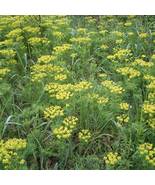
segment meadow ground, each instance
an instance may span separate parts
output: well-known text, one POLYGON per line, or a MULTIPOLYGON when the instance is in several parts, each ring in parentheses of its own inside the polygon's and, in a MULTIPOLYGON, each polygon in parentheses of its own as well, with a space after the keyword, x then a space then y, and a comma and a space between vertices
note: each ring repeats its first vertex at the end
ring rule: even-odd
POLYGON ((82 169, 155 169, 155 55, 154 51, 155 39, 155 16, 0 16, 0 169, 82 169))

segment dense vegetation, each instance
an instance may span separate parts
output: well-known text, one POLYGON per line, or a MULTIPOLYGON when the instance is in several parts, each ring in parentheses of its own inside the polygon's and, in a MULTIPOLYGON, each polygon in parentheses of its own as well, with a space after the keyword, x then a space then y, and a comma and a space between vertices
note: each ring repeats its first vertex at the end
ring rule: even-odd
POLYGON ((0 19, 0 169, 155 169, 155 55, 154 51, 155 39, 155 30, 154 32, 155 21, 154 16, 1 16, 0 19))

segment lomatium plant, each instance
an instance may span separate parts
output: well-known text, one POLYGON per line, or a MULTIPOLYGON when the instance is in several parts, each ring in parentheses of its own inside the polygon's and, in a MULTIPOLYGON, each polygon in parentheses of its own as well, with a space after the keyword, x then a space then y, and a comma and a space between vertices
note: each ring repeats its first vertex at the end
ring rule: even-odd
POLYGON ((0 16, 0 169, 12 170, 29 169, 35 170, 52 169, 138 169, 155 169, 155 47, 154 16, 36 16, 0 16))

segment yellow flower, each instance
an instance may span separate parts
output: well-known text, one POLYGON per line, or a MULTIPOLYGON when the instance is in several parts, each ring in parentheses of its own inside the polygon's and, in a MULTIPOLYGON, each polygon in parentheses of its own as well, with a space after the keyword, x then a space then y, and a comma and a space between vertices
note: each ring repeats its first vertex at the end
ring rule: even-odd
POLYGON ((110 90, 111 93, 120 94, 121 94, 125 91, 124 90, 120 85, 118 85, 114 82, 110 80, 106 80, 101 83, 104 87, 105 87, 110 90))
POLYGON ((151 114, 149 115, 155 114, 155 104, 150 104, 149 102, 145 102, 143 105, 143 109, 144 113, 146 113, 151 114))
POLYGON ((59 139, 67 139, 71 136, 72 132, 72 130, 67 128, 68 127, 63 126, 59 126, 61 127, 56 128, 53 130, 53 134, 59 139))
POLYGON ((15 38, 21 35, 22 34, 22 30, 20 28, 16 28, 18 29, 15 29, 9 32, 6 36, 9 38, 15 38))
POLYGON ((92 136, 89 130, 88 129, 84 129, 80 131, 78 137, 79 135, 79 140, 83 142, 86 142, 87 143, 90 139, 92 136))
POLYGON ((66 80, 67 79, 67 75, 65 74, 59 74, 55 76, 54 79, 60 81, 66 80))
POLYGON ((148 121, 148 125, 153 129, 155 129, 155 118, 150 119, 148 121))
POLYGON ((123 39, 118 39, 117 41, 116 39, 116 44, 122 44, 123 43, 123 39))
POLYGON ((59 116, 63 116, 64 114, 64 110, 59 106, 49 106, 51 107, 47 107, 44 112, 44 116, 46 119, 50 118, 48 119, 52 119, 59 116))
POLYGON ((73 131, 77 124, 78 118, 77 118, 73 116, 70 116, 66 117, 63 121, 62 125, 60 127, 56 128, 53 130, 53 134, 59 139, 67 139, 71 137, 73 131))
POLYGON ((38 63, 43 63, 44 64, 49 63, 55 60, 56 58, 56 56, 50 55, 44 55, 38 58, 38 63))
POLYGON ((112 31, 111 34, 118 37, 122 37, 124 34, 124 33, 117 31, 112 31))
POLYGON ((152 67, 154 64, 151 62, 147 62, 141 59, 136 59, 132 64, 133 66, 137 66, 138 65, 144 67, 152 67))
POLYGON ((139 77, 140 76, 140 72, 139 71, 134 69, 130 67, 123 67, 116 69, 117 72, 121 74, 121 75, 128 76, 129 79, 136 77, 139 77))
POLYGON ((12 49, 2 49, 4 50, 0 50, 0 56, 12 58, 16 55, 16 52, 12 49))
POLYGON ((151 102, 155 102, 155 92, 150 92, 148 95, 148 100, 151 102))
POLYGON ((121 156, 119 156, 117 152, 111 152, 107 153, 107 154, 104 158, 104 160, 107 166, 108 165, 113 166, 117 165, 120 160, 121 160, 121 156))
POLYGON ((151 90, 155 89, 155 81, 152 81, 152 83, 151 81, 149 85, 147 85, 148 90, 149 89, 153 89, 151 90))
POLYGON ((106 56, 108 57, 106 58, 115 62, 116 61, 123 61, 127 62, 130 60, 127 58, 131 58, 132 55, 131 50, 127 49, 118 49, 120 50, 116 50, 113 55, 106 56))
POLYGON ((73 96, 73 93, 72 93, 68 91, 58 91, 55 96, 57 98, 55 99, 62 100, 66 100, 73 96))
POLYGON ((140 156, 144 158, 145 161, 146 159, 146 162, 153 166, 155 166, 155 147, 154 149, 153 144, 149 143, 146 143, 139 145, 138 149, 140 156))
POLYGON ((53 33, 52 31, 53 36, 59 39, 61 39, 65 36, 64 35, 63 33, 58 31, 54 31, 53 33))
POLYGON ((81 34, 85 34, 87 31, 87 29, 85 28, 78 28, 77 31, 77 33, 81 34))
POLYGON ((106 78, 108 75, 104 73, 100 73, 99 72, 98 77, 102 78, 106 78))
POLYGON ((122 124, 130 122, 129 121, 129 116, 125 114, 121 114, 123 115, 120 115, 116 117, 119 123, 122 124))
POLYGON ((22 153, 25 148, 26 148, 27 144, 26 140, 24 139, 20 139, 15 138, 11 139, 6 140, 8 141, 0 140, 0 159, 1 167, 5 169, 14 169, 18 168, 22 165, 24 165, 25 161, 25 160, 21 158, 21 151, 22 153))
POLYGON ((10 72, 10 69, 6 67, 4 68, 0 68, 0 80, 2 80, 2 76, 3 77, 8 73, 10 72))
POLYGON ((72 46, 71 44, 62 44, 61 46, 57 46, 53 48, 54 52, 55 52, 55 54, 59 55, 60 54, 64 54, 65 52, 70 50, 72 46))
POLYGON ((23 159, 19 161, 19 164, 23 165, 25 162, 25 160, 23 159))
POLYGON ((86 44, 91 42, 91 39, 88 37, 78 37, 76 38, 71 38, 70 41, 74 43, 82 44, 86 44))
POLYGON ((20 139, 13 138, 15 139, 11 139, 5 142, 5 146, 7 149, 14 150, 18 150, 26 148, 27 142, 26 144, 26 140, 20 139))
POLYGON ((108 46, 104 44, 103 44, 99 47, 104 50, 108 49, 108 46))
POLYGON ((93 87, 91 82, 83 81, 80 82, 74 85, 74 91, 78 91, 85 90, 89 89, 93 87))
POLYGON ((129 110, 129 104, 125 102, 124 103, 120 103, 120 109, 125 110, 129 110))
POLYGON ((63 121, 63 124, 70 129, 76 128, 75 127, 77 124, 78 118, 73 116, 68 116, 70 117, 66 117, 63 121))
POLYGON ((35 34, 39 32, 40 31, 39 27, 35 27, 27 26, 23 28, 24 31, 31 34, 34 33, 32 34, 36 33, 35 34))
POLYGON ((33 46, 41 44, 49 44, 50 42, 47 38, 37 37, 30 37, 32 38, 28 39, 28 42, 33 46))
POLYGON ((143 39, 148 37, 149 36, 148 33, 141 33, 140 32, 139 37, 143 39))
POLYGON ((105 105, 109 100, 109 98, 103 97, 104 96, 100 97, 97 99, 97 103, 100 104, 101 104, 105 105))

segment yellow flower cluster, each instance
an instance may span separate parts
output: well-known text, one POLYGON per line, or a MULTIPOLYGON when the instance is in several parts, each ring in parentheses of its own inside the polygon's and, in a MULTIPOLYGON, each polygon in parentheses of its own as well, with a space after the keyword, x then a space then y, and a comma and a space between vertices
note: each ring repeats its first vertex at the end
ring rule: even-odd
POLYGON ((104 87, 105 87, 109 89, 111 93, 121 94, 125 91, 124 90, 120 85, 118 85, 114 82, 110 80, 106 80, 101 83, 104 87))
POLYGON ((42 65, 38 64, 36 64, 31 67, 33 68, 31 68, 33 73, 38 73, 43 72, 50 73, 48 72, 53 73, 51 72, 56 73, 62 73, 64 70, 65 69, 60 66, 49 64, 42 65))
POLYGON ((148 121, 148 125, 153 129, 155 129, 155 118, 150 119, 148 121))
POLYGON ((152 104, 148 102, 145 102, 143 105, 143 109, 144 113, 148 113, 150 116, 154 114, 155 114, 155 104, 152 104))
POLYGON ((22 34, 22 30, 20 28, 16 28, 18 29, 15 29, 9 32, 6 36, 9 38, 15 38, 21 35, 22 34))
POLYGON ((52 31, 53 36, 59 39, 63 38, 64 36, 64 34, 63 33, 58 31, 54 31, 53 33, 52 31))
POLYGON ((91 39, 88 37, 78 37, 76 38, 71 38, 70 41, 74 43, 81 44, 86 44, 91 42, 91 39))
POLYGON ((56 58, 56 56, 50 55, 44 55, 38 58, 38 63, 43 63, 44 64, 49 63, 55 60, 56 58))
POLYGON ((62 54, 67 51, 71 49, 72 47, 72 45, 70 44, 62 44, 61 46, 57 46, 53 48, 53 49, 56 55, 57 54, 59 54, 57 55, 62 54))
POLYGON ((58 74, 54 76, 54 79, 57 81, 62 81, 67 79, 67 75, 65 74, 58 74))
POLYGON ((117 121, 121 124, 128 123, 129 121, 129 116, 127 114, 123 114, 121 115, 120 115, 116 117, 117 121))
POLYGON ((130 79, 135 77, 139 77, 141 73, 137 70, 136 70, 131 67, 122 67, 115 70, 122 75, 126 76, 130 79))
POLYGON ((123 39, 118 39, 117 41, 116 39, 116 44, 122 44, 124 42, 123 39))
POLYGON ((20 154, 19 156, 19 151, 21 151, 25 149, 27 145, 27 143, 25 139, 20 139, 12 138, 14 139, 10 139, 6 141, 2 140, 0 140, 0 162, 4 168, 5 169, 15 169, 19 168, 19 166, 23 165, 25 162, 25 160, 21 158, 20 154))
POLYGON ((68 116, 70 117, 66 117, 63 121, 63 124, 70 129, 76 128, 75 127, 77 124, 78 118, 73 116, 68 116))
POLYGON ((47 75, 46 73, 41 72, 37 74, 34 73, 30 73, 32 74, 32 80, 31 78, 32 82, 38 81, 38 82, 45 78, 47 75))
POLYGON ((151 57, 151 61, 155 61, 155 55, 154 53, 151 57))
POLYGON ((98 32, 102 35, 106 35, 104 34, 108 33, 108 30, 102 30, 98 32))
POLYGON ((78 136, 80 141, 85 142, 87 143, 90 139, 92 135, 91 134, 89 130, 88 129, 84 129, 80 131, 78 136))
POLYGON ((108 103, 109 102, 109 98, 102 96, 98 95, 100 94, 94 93, 88 93, 87 96, 90 101, 94 101, 98 104, 100 105, 104 105, 108 103))
POLYGON ((5 148, 9 149, 10 150, 18 150, 26 148, 26 144, 27 144, 25 139, 20 139, 12 138, 14 139, 10 139, 5 142, 5 148))
POLYGON ((155 81, 155 77, 151 75, 144 75, 144 79, 150 81, 155 81))
POLYGON ((82 34, 83 34, 87 33, 87 29, 85 28, 78 28, 77 31, 77 33, 82 34))
POLYGON ((5 64, 7 65, 14 64, 12 65, 17 64, 17 61, 14 59, 7 59, 6 61, 5 59, 5 64))
POLYGON ((71 136, 72 132, 72 130, 71 130, 66 127, 62 125, 62 126, 59 127, 54 129, 53 132, 54 135, 59 139, 67 139, 71 136))
POLYGON ((121 155, 120 157, 117 152, 109 152, 104 158, 104 160, 106 164, 107 165, 114 166, 118 164, 121 159, 121 155))
POLYGON ((46 91, 53 96, 53 95, 51 94, 56 93, 59 91, 65 91, 72 90, 73 86, 73 85, 69 83, 70 84, 64 84, 54 83, 50 83, 46 85, 44 89, 46 90, 44 91, 46 91))
POLYGON ((63 125, 57 128, 56 127, 53 131, 53 134, 59 139, 68 139, 71 135, 73 131, 77 124, 78 118, 73 116, 70 116, 66 117, 63 121, 63 125))
POLYGON ((51 106, 46 108, 45 107, 44 113, 44 117, 47 119, 54 119, 56 117, 65 115, 64 114, 64 110, 59 106, 51 106))
POLYGON ((147 88, 153 90, 155 90, 155 81, 151 81, 150 84, 147 85, 147 88))
POLYGON ((93 87, 91 82, 86 81, 82 81, 74 85, 74 91, 78 91, 85 90, 89 89, 93 87))
POLYGON ((148 33, 141 33, 140 32, 139 37, 143 39, 148 37, 149 36, 148 33))
POLYGON ((15 56, 16 52, 12 49, 2 49, 4 50, 0 50, 0 56, 12 58, 15 56))
POLYGON ((136 59, 132 64, 133 66, 137 66, 138 65, 144 67, 151 67, 155 64, 152 62, 147 62, 141 59, 136 59))
POLYGON ((130 107, 128 103, 124 102, 122 103, 120 103, 120 109, 123 110, 129 110, 129 106, 130 107))
POLYGON ((12 46, 14 41, 11 39, 7 39, 3 41, 0 41, 0 46, 4 46, 2 45, 8 46, 6 47, 12 46))
POLYGON ((88 93, 87 96, 89 100, 94 100, 92 101, 96 100, 95 101, 99 98, 99 94, 95 93, 88 93))
POLYGON ((67 100, 71 97, 74 96, 72 95, 74 94, 69 91, 58 91, 55 96, 57 100, 67 100))
POLYGON ((104 44, 103 44, 99 47, 104 50, 108 49, 108 46, 104 44))
POLYGON ((32 37, 28 39, 28 42, 33 46, 41 44, 49 44, 50 42, 47 38, 37 37, 32 37))
POLYGON ((50 74, 51 75, 50 77, 53 75, 64 72, 64 68, 61 67, 56 65, 48 64, 40 65, 42 64, 36 64, 32 66, 31 69, 31 75, 32 75, 31 77, 32 81, 39 81, 47 76, 47 78, 50 74))
POLYGON ((124 33, 117 31, 112 31, 111 34, 118 37, 122 37, 124 34, 124 33))
POLYGON ((10 69, 6 67, 4 68, 0 68, 0 80, 2 80, 2 76, 3 77, 8 73, 10 72, 10 69))
POLYGON ((34 33, 36 34, 37 33, 40 31, 39 27, 38 27, 27 26, 23 28, 24 31, 31 34, 34 33))
POLYGON ((102 78, 106 78, 108 75, 104 73, 100 73, 99 72, 98 77, 102 78))
MULTIPOLYGON (((86 90, 92 87, 92 84, 90 82, 84 81, 82 81, 78 83, 73 85, 74 84, 67 84, 51 83, 47 84, 44 89, 49 93, 51 97, 56 97, 56 99, 62 100, 66 100, 73 96, 74 91, 75 92, 78 92, 84 90, 86 90)), ((60 76, 61 78, 61 75, 60 76)))
POLYGON ((148 98, 149 102, 155 102, 155 92, 151 92, 148 94, 148 98))
POLYGON ((109 100, 110 99, 102 96, 98 98, 97 101, 98 104, 102 104, 105 105, 109 100))
POLYGON ((145 144, 141 144, 138 148, 138 150, 141 156, 145 157, 144 158, 150 165, 155 166, 155 147, 153 147, 153 144, 149 143, 143 143, 145 144))
POLYGON ((114 51, 116 52, 112 55, 107 56, 107 59, 114 61, 118 60, 121 61, 123 60, 127 62, 128 61, 129 61, 128 57, 129 59, 132 55, 131 50, 127 49, 120 49, 116 51, 114 51))
POLYGON ((74 95, 71 93, 73 86, 72 84, 64 84, 54 83, 50 83, 46 85, 44 89, 50 94, 50 97, 56 97, 58 99, 64 100, 68 99, 72 96, 74 95))

